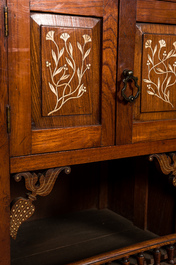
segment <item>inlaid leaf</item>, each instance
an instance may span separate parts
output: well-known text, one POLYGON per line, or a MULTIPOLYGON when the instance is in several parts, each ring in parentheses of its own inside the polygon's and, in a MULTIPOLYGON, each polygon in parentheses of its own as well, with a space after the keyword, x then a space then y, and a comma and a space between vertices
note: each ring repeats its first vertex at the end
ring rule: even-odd
POLYGON ((80 94, 83 90, 83 84, 82 84, 79 89, 78 93, 78 97, 80 94))
POLYGON ((74 68, 72 62, 70 61, 71 60, 66 57, 66 60, 68 64, 69 64, 72 69, 74 68))
POLYGON ((56 71, 53 73, 53 77, 54 76, 60 73, 64 68, 64 66, 61 67, 56 71))
POLYGON ((153 61, 150 55, 148 53, 148 58, 149 60, 152 64, 153 66, 153 61))
POLYGON ((171 76, 170 76, 167 81, 166 86, 166 88, 169 84, 171 79, 171 76))
POLYGON ((80 70, 78 66, 77 73, 78 79, 80 79, 80 73, 81 75, 80 70))
POLYGON ((147 79, 143 79, 143 81, 147 83, 151 83, 151 81, 147 79))
POLYGON ((155 95, 155 93, 153 92, 148 90, 147 93, 150 95, 155 95))
POLYGON ((59 55, 59 57, 60 59, 63 54, 64 52, 64 47, 63 47, 60 52, 59 55))
POLYGON ((57 65, 57 58, 55 53, 52 49, 52 56, 54 60, 56 65, 57 65))
POLYGON ((154 56, 157 50, 157 44, 154 49, 153 56, 154 56))
POLYGON ((57 96, 57 94, 53 85, 49 82, 48 83, 50 88, 53 93, 57 96))
POLYGON ((78 42, 77 41, 77 45, 82 54, 83 54, 83 50, 81 44, 78 42))
POLYGON ((168 65, 169 69, 173 72, 173 68, 172 67, 169 63, 168 65))
POLYGON ((68 78, 70 75, 68 74, 69 75, 65 75, 60 78, 60 80, 64 80, 68 78))
POLYGON ((156 68, 157 71, 161 73, 165 73, 165 71, 160 68, 156 68))
POLYGON ((69 50, 72 57, 73 54, 73 48, 71 43, 69 41, 69 50))
POLYGON ((170 91, 168 89, 167 94, 167 95, 168 101, 170 96, 170 91))
POLYGON ((173 52, 173 48, 168 54, 166 58, 167 59, 170 57, 173 52))
POLYGON ((158 91, 160 88, 160 78, 158 78, 158 91))
POLYGON ((89 48, 86 52, 83 59, 84 61, 85 59, 89 54, 91 50, 91 48, 89 48))

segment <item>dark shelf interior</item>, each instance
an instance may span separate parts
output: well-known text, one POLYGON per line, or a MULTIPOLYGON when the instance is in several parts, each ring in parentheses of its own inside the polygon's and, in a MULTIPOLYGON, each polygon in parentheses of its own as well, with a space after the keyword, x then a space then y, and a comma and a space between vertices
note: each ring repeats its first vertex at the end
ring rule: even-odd
POLYGON ((92 209, 53 218, 42 219, 24 223, 20 228, 16 240, 11 240, 11 256, 12 258, 11 265, 62 265, 96 255, 109 251, 147 240, 158 237, 156 235, 148 231, 144 231, 133 225, 133 223, 117 214, 107 209, 101 210, 92 209))

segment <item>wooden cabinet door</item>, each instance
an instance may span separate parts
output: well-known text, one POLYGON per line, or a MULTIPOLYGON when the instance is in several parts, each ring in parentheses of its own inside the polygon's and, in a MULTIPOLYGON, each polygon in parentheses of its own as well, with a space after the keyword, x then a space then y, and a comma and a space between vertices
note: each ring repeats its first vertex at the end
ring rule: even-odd
MULTIPOLYGON (((141 91, 138 98, 133 103, 127 102, 121 97, 121 88, 119 92, 119 100, 117 108, 117 118, 123 117, 126 123, 122 124, 117 120, 117 131, 121 128, 124 132, 121 136, 116 135, 117 143, 132 143, 144 141, 155 141, 176 138, 176 54, 176 25, 170 25, 176 23, 175 17, 170 16, 173 11, 176 12, 176 4, 162 1, 147 1, 139 0, 137 3, 137 18, 132 20, 132 25, 136 20, 135 25, 136 29, 132 31, 135 33, 135 40, 133 37, 132 42, 133 46, 130 51, 133 49, 134 58, 132 58, 132 54, 130 52, 131 63, 134 59, 134 66, 129 70, 133 70, 134 76, 138 77, 138 81, 141 91)), ((136 95, 137 91, 134 82, 129 83, 126 93, 129 94, 136 95)), ((122 59, 126 57, 125 51, 124 50, 122 59)), ((128 29, 126 29, 127 35, 129 37, 128 29)), ((126 50, 129 44, 126 42, 126 50)), ((123 81, 120 87, 124 86, 123 81)))
POLYGON ((134 105, 133 142, 144 141, 149 141, 169 139, 176 138, 176 63, 176 26, 171 25, 149 24, 137 24, 136 39, 135 73, 139 78, 141 89, 141 94, 139 100, 134 105))
POLYGON ((9 19, 8 55, 9 77, 9 100, 11 108, 11 123, 10 148, 11 156, 15 156, 94 147, 115 144, 115 105, 116 83, 117 38, 118 10, 117 1, 112 0, 102 1, 83 0, 73 1, 34 0, 30 1, 22 0, 8 0, 9 19))

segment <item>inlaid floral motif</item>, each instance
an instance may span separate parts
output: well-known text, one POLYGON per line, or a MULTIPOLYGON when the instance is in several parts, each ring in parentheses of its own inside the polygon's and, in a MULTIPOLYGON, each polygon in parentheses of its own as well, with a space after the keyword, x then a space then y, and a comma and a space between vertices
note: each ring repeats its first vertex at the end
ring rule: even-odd
POLYGON ((158 44, 152 46, 152 40, 147 40, 145 43, 145 48, 150 50, 149 51, 148 55, 148 59, 146 63, 148 68, 148 75, 147 79, 143 79, 144 82, 147 83, 147 93, 152 96, 155 96, 160 99, 166 103, 171 105, 173 109, 174 108, 173 104, 170 100, 170 92, 171 86, 173 89, 176 82, 176 62, 174 58, 176 57, 176 40, 173 44, 173 49, 171 49, 168 53, 167 51, 163 49, 167 47, 166 42, 164 39, 160 40, 159 40, 158 44), (155 81, 153 80, 155 77, 155 81))
POLYGON ((77 47, 81 55, 81 67, 77 66, 74 58, 73 57, 73 48, 72 44, 67 40, 71 37, 67 32, 61 33, 60 37, 64 42, 64 46, 60 49, 54 38, 55 31, 49 31, 46 35, 46 40, 52 41, 54 43, 56 50, 51 49, 52 61, 46 61, 46 65, 49 69, 51 80, 48 84, 49 88, 56 98, 56 103, 54 109, 49 112, 48 116, 58 111, 62 108, 64 104, 70 100, 77 99, 83 96, 87 89, 83 82, 83 76, 85 75, 86 71, 90 69, 91 64, 86 64, 86 59, 89 55, 91 51, 91 47, 86 50, 86 44, 92 41, 91 37, 87 33, 82 36, 84 44, 82 45, 77 41, 77 47), (77 86, 73 88, 72 81, 76 74, 77 78, 77 86), (63 56, 65 56, 65 64, 61 66, 60 59, 63 56), (59 92, 62 94, 59 98, 59 92), (68 71, 70 68, 72 72, 68 71), (53 65, 54 62, 54 67, 53 65))

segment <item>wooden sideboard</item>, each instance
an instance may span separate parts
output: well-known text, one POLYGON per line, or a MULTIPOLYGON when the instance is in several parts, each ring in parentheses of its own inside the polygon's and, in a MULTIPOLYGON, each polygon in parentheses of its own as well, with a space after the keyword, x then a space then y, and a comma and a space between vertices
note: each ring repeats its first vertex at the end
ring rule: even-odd
MULTIPOLYGON (((174 210, 175 171, 176 131, 176 121, 175 117, 176 105, 176 0, 154 0, 85 0, 74 1, 32 0, 2 0, 0 4, 1 17, 0 46, 0 123, 1 133, 0 156, 0 265, 39 264, 43 265, 66 264, 117 264, 117 260, 125 264, 130 264, 129 256, 137 255, 137 264, 142 265, 147 259, 143 252, 154 250, 147 264, 160 264, 161 260, 174 264, 174 245, 176 241, 175 228, 150 229, 152 221, 148 214, 151 210, 154 198, 169 198, 174 210), (158 162, 163 173, 168 175, 173 185, 169 184, 166 177, 156 186, 149 168, 152 163, 147 160, 148 156, 158 162), (118 235, 124 228, 125 223, 131 234, 132 241, 119 239, 114 245, 111 237, 108 242, 109 234, 118 235), (37 218, 34 213, 42 202, 42 198, 49 208, 56 207, 56 212, 65 214, 54 218, 44 206, 37 218), (93 231, 96 238, 94 242, 88 237, 81 235, 88 233, 93 221, 98 230, 105 224, 103 233, 93 231), (70 196, 67 187, 72 183, 70 208, 65 195, 70 196), (50 196, 60 174, 64 178, 50 196), (50 244, 50 250, 43 244, 47 237, 50 244), (113 174, 122 175, 117 181, 112 178, 113 174), (10 233, 16 240, 12 239, 10 255, 10 233), (78 258, 75 245, 81 250, 78 258), (24 197, 25 186, 30 193, 24 197), (64 246, 75 246, 63 250, 62 239, 64 246), (64 177, 64 170, 72 176, 64 177), (167 253, 160 249, 167 246, 167 253), (135 226, 135 231, 131 230, 133 226, 132 221, 135 226), (79 242, 75 239, 81 234, 79 242), (52 248, 59 250, 51 253, 52 248), (69 173, 72 166, 74 173, 69 173), (61 200, 66 206, 61 207, 61 200), (124 217, 117 217, 117 212, 124 217), (99 239, 108 237, 105 241, 99 239)), ((166 218, 161 214, 160 223, 165 226, 166 218)), ((155 212, 163 211, 167 216, 166 209, 157 208, 155 212)))

